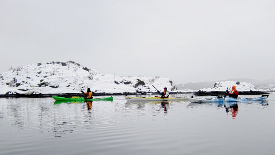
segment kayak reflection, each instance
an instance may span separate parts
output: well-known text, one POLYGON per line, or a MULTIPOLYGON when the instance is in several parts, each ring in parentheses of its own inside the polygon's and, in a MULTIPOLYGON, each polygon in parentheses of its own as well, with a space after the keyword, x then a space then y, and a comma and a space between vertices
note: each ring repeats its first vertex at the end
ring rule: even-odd
POLYGON ((69 101, 55 101, 54 104, 60 104, 64 103, 71 104, 84 103, 84 100, 83 102, 81 101, 78 102, 74 101, 75 102, 69 101))
MULTIPOLYGON (((68 104, 73 104, 84 103, 85 101, 74 102, 64 101, 56 101, 54 102, 55 106, 57 104, 67 103, 68 104)), ((90 110, 91 110, 92 106, 92 103, 94 102, 90 101, 86 101, 87 109, 90 110)))
POLYGON ((192 102, 187 105, 187 108, 198 108, 207 106, 220 108, 225 108, 226 114, 231 114, 233 119, 236 119, 237 115, 239 112, 239 106, 241 105, 245 105, 254 104, 266 107, 270 104, 267 103, 269 102, 265 100, 261 101, 257 101, 243 102, 222 102, 206 103, 194 103, 192 102))
POLYGON ((154 110, 152 111, 162 111, 163 108, 164 113, 167 113, 168 109, 170 109, 170 102, 166 101, 158 102, 150 102, 146 101, 148 102, 142 101, 144 102, 126 102, 125 104, 125 108, 126 106, 128 110, 129 109, 135 108, 139 110, 143 110, 149 107, 150 107, 154 110))

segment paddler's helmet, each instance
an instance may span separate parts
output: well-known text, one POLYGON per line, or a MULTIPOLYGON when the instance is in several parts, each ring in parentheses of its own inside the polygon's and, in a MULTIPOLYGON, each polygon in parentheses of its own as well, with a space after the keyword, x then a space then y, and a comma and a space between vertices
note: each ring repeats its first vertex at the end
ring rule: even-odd
POLYGON ((167 90, 167 87, 165 87, 163 88, 167 90))
POLYGON ((232 90, 236 90, 236 86, 234 84, 232 87, 232 90))

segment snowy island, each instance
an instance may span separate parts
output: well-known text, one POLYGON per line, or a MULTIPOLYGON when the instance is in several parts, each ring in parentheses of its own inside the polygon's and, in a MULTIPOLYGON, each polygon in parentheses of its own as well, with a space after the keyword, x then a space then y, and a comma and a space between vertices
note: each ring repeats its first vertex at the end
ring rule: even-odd
POLYGON ((16 68, 0 74, 0 95, 5 97, 20 96, 34 96, 39 97, 56 95, 65 94, 78 94, 82 91, 86 91, 88 87, 93 91, 94 95, 117 94, 128 94, 145 93, 156 92, 155 88, 151 85, 154 85, 157 89, 162 90, 165 86, 171 91, 175 91, 176 88, 172 81, 168 78, 154 77, 148 77, 140 76, 136 77, 128 76, 117 76, 109 74, 104 75, 95 70, 87 68, 83 66, 78 63, 71 61, 66 62, 47 62, 28 65, 21 67, 16 68))
POLYGON ((78 63, 72 61, 62 62, 52 62, 46 62, 28 65, 11 69, 8 71, 0 74, 0 97, 47 97, 55 95, 80 95, 82 91, 86 91, 89 87, 94 94, 95 95, 131 95, 139 94, 156 93, 156 89, 152 86, 155 86, 158 90, 162 91, 164 87, 167 87, 170 93, 195 93, 195 95, 203 95, 212 92, 217 93, 224 92, 227 87, 231 87, 235 84, 240 92, 250 92, 263 93, 255 89, 254 85, 249 83, 232 81, 216 82, 213 88, 208 88, 202 89, 197 92, 197 90, 179 90, 176 86, 173 81, 168 78, 163 78, 158 76, 154 77, 149 77, 139 76, 135 77, 131 76, 117 76, 109 74, 102 74, 95 70, 83 66, 78 63))
POLYGON ((253 95, 266 94, 270 94, 265 91, 261 91, 255 88, 255 87, 253 84, 245 82, 233 81, 220 81, 222 82, 217 82, 215 83, 213 88, 207 88, 201 89, 193 94, 200 96, 211 96, 224 95, 224 94, 226 90, 230 91, 234 85, 235 85, 240 95, 253 95))

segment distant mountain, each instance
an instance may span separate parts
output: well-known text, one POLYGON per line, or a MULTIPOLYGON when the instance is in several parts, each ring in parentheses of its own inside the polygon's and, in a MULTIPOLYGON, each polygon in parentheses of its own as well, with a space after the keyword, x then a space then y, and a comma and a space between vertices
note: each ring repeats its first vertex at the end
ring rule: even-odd
POLYGON ((213 81, 207 81, 209 82, 205 82, 189 83, 176 85, 176 87, 180 90, 198 90, 204 88, 211 88, 213 87, 215 82, 213 81))
POLYGON ((89 87, 94 92, 103 93, 112 93, 135 92, 156 92, 152 85, 161 90, 165 87, 167 87, 169 91, 177 89, 176 88, 171 80, 167 78, 155 77, 146 77, 140 76, 136 77, 124 76, 117 76, 109 74, 101 74, 97 71, 83 66, 78 63, 71 61, 66 62, 48 62, 33 64, 17 68, 0 74, 0 94, 47 94, 70 93, 78 93, 82 90, 85 91, 89 87))

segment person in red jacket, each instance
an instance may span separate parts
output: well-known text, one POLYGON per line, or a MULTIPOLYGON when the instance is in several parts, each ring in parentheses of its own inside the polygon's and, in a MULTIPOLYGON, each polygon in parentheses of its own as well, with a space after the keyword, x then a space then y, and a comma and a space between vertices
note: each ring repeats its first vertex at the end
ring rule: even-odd
POLYGON ((232 85, 232 90, 228 93, 229 97, 238 98, 239 93, 238 92, 236 89, 236 88, 235 84, 233 87, 232 85))

